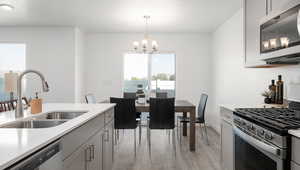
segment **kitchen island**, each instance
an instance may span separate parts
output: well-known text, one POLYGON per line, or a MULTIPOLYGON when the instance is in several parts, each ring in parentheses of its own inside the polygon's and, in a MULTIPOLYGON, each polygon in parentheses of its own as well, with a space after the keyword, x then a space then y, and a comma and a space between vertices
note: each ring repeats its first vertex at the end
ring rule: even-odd
MULTIPOLYGON (((53 142, 57 140, 61 140, 61 158, 63 169, 72 169, 71 165, 78 164, 85 164, 76 159, 80 154, 81 149, 92 146, 97 148, 106 150, 108 156, 102 153, 98 155, 97 159, 105 161, 102 162, 110 162, 110 165, 94 165, 97 166, 101 166, 102 169, 110 169, 113 157, 113 112, 114 104, 70 104, 53 103, 49 104, 44 104, 42 113, 33 115, 25 111, 24 118, 15 118, 14 112, 6 112, 0 113, 0 139, 0 169, 5 169, 15 164, 53 142), (56 126, 47 128, 3 128, 3 127, 15 122, 35 119, 50 112, 83 112, 85 113, 56 126), (86 145, 95 135, 100 139, 94 140, 94 144, 86 145), (110 141, 105 146, 106 141, 110 141), (105 137, 105 141, 101 139, 105 137)), ((100 153, 100 150, 96 150, 97 153, 100 153)))

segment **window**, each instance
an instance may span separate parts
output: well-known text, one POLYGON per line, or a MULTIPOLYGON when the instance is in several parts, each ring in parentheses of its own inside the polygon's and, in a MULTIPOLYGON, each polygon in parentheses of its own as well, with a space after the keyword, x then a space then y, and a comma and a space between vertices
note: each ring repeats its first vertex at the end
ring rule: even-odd
POLYGON ((0 43, 0 91, 0 101, 9 99, 9 94, 4 91, 4 73, 6 73, 10 71, 19 72, 25 70, 25 66, 26 62, 25 63, 26 50, 26 46, 25 44, 5 43, 0 43))
POLYGON ((168 93, 168 97, 175 97, 175 83, 176 79, 175 70, 175 54, 161 53, 163 54, 125 54, 124 59, 124 87, 123 92, 137 92, 137 84, 142 84, 145 92, 147 93, 164 92, 168 93))

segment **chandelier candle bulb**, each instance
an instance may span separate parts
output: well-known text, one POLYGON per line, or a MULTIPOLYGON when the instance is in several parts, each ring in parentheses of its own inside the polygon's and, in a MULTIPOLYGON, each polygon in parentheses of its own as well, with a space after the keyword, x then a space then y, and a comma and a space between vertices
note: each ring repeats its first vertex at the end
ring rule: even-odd
POLYGON ((152 42, 152 48, 155 52, 157 49, 158 45, 156 41, 154 39, 152 42))
POLYGON ((137 41, 135 41, 133 42, 134 50, 137 50, 139 46, 139 42, 137 41))
POLYGON ((145 39, 143 40, 142 41, 142 46, 143 48, 147 48, 148 41, 145 39))

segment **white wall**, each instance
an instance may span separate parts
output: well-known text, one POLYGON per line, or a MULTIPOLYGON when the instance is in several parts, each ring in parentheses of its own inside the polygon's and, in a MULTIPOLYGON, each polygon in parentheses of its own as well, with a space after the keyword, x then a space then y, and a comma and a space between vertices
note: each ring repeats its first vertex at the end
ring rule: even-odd
MULTIPOLYGON (((75 37, 74 28, 64 27, 0 27, 0 42, 26 43, 26 68, 35 69, 41 71, 45 75, 50 87, 50 92, 43 95, 47 102, 74 102, 75 96, 75 84, 74 86, 75 78, 74 74, 75 68, 75 37)), ((41 88, 40 81, 35 78, 37 77, 29 76, 28 79, 36 79, 28 81, 27 89, 28 95, 33 96, 35 91, 40 91, 41 88)))
POLYGON ((76 28, 75 31, 75 102, 80 103, 80 102, 84 102, 85 90, 85 81, 84 76, 85 78, 84 59, 84 36, 85 36, 83 32, 80 29, 76 28))
POLYGON ((218 130, 220 130, 220 126, 219 105, 221 104, 246 105, 251 106, 263 103, 263 98, 260 94, 265 90, 266 90, 272 79, 277 79, 278 74, 282 74, 284 80, 287 84, 291 81, 300 81, 300 66, 293 66, 274 68, 264 69, 244 68, 243 49, 243 30, 242 25, 243 23, 242 10, 240 10, 216 30, 213 34, 212 42, 213 46, 213 87, 212 91, 214 92, 213 105, 213 111, 211 115, 208 115, 209 122, 218 130))
MULTIPOLYGON (((199 102, 199 97, 202 92, 211 93, 211 38, 210 34, 202 34, 167 33, 163 34, 150 34, 159 42, 159 50, 162 52, 174 52, 176 55, 176 75, 177 73, 176 96, 177 99, 187 99, 196 104, 199 102)), ((86 35, 86 74, 87 78, 86 85, 87 92, 95 93, 99 100, 107 99, 111 96, 122 96, 123 64, 123 54, 132 50, 132 42, 135 40, 140 40, 144 37, 142 34, 137 34, 115 33, 111 34, 107 33, 95 33, 86 35)))

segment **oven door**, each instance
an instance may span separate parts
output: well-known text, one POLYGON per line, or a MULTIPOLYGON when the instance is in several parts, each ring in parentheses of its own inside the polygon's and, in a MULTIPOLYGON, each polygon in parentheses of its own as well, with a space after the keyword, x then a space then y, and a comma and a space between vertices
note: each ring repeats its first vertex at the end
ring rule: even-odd
POLYGON ((234 150, 235 170, 287 170, 285 166, 286 162, 284 158, 285 154, 285 151, 279 148, 265 143, 247 134, 238 128, 239 127, 234 126, 234 150))

